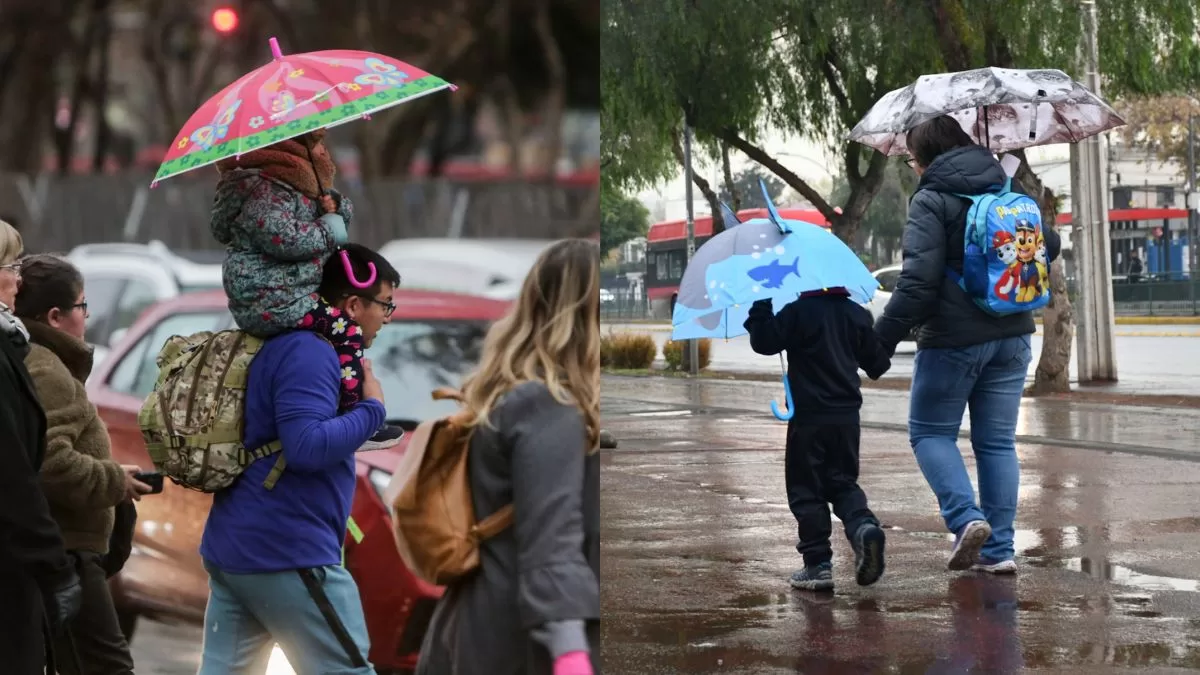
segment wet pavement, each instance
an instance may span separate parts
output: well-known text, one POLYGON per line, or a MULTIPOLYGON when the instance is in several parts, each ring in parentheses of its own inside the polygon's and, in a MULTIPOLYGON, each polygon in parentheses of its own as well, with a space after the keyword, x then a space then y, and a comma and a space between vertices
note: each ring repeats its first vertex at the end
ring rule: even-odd
POLYGON ((762 384, 604 377, 603 425, 617 436, 621 447, 603 454, 602 592, 606 673, 831 673, 1189 672, 1200 668, 1200 504, 1200 464, 1153 455, 1157 449, 1189 459, 1200 422, 1187 411, 1101 409, 1057 402, 1041 411, 1026 405, 1022 433, 1079 431, 1060 442, 1021 442, 1022 481, 1017 540, 1019 575, 1005 579, 945 570, 950 543, 900 425, 891 392, 868 392, 866 416, 875 420, 863 433, 861 482, 888 533, 888 569, 880 583, 865 588, 854 585, 850 549, 839 533, 834 539, 836 595, 792 591, 785 580, 800 560, 794 550, 795 527, 784 496, 782 462, 785 425, 767 416, 762 384), (1164 427, 1142 445, 1121 443, 1123 426, 1139 419, 1142 428, 1164 427), (1098 450, 1090 445, 1092 437, 1110 439, 1098 450), (1164 411, 1179 416, 1154 422, 1164 411))
MULTIPOLYGON (((1120 394, 1165 394, 1200 395, 1200 338, 1200 326, 1183 325, 1179 326, 1120 326, 1115 338, 1119 382, 1107 389, 1120 394)), ((733 339, 713 341, 711 370, 780 373, 778 357, 765 357, 752 352, 746 336, 733 339)), ((898 347, 891 369, 884 378, 912 378, 915 343, 907 342, 898 347)), ((669 328, 659 325, 613 324, 604 326, 603 331, 643 332, 653 336, 658 344, 661 362, 661 347, 669 338, 669 328)), ((1041 335, 1033 335, 1031 341, 1036 360, 1041 350, 1041 335)), ((1073 356, 1070 366, 1071 381, 1077 382, 1076 362, 1073 356)))
MULTIPOLYGON (((1200 410, 1174 407, 1113 406, 1109 404, 1028 398, 1023 400, 1018 425, 1018 439, 1027 442, 1048 442, 1057 445, 1142 454, 1200 461, 1200 446, 1192 439, 1200 439, 1200 410)), ((602 391, 607 400, 637 400, 667 420, 680 414, 679 408, 697 407, 700 414, 713 413, 724 419, 739 420, 747 415, 765 421, 773 421, 768 404, 775 398, 782 404, 783 386, 776 382, 607 376, 603 378, 602 391)), ((907 432, 908 395, 906 391, 863 389, 864 404, 861 415, 864 427, 889 431, 907 432)), ((964 435, 969 429, 969 419, 964 415, 964 435)), ((702 447, 703 439, 692 439, 691 444, 702 447)))
MULTIPOLYGON (((162 623, 142 618, 138 623, 131 646, 132 653, 138 675, 195 675, 200 665, 203 635, 201 625, 162 623)), ((281 652, 277 647, 270 655, 268 662, 256 671, 262 675, 296 675, 281 652)))

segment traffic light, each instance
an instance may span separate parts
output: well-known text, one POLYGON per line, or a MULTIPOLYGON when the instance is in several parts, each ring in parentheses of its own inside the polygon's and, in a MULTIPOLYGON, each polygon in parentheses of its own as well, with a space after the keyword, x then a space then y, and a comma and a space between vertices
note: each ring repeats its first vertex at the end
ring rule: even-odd
POLYGON ((237 27, 239 23, 239 18, 238 14, 234 9, 227 7, 222 7, 213 11, 211 18, 211 26, 219 33, 224 34, 228 34, 234 31, 237 27))

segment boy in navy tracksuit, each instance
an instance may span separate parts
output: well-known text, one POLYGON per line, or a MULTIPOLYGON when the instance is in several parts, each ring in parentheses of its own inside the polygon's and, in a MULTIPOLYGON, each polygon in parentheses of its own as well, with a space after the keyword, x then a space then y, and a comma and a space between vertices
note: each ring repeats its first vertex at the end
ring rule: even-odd
POLYGON ((793 416, 788 423, 785 472, 789 505, 798 523, 799 550, 805 566, 790 577, 792 587, 808 590, 833 590, 831 526, 829 503, 842 523, 856 555, 856 582, 861 585, 873 584, 883 573, 885 534, 868 506, 866 495, 858 485, 861 395, 858 368, 862 368, 872 379, 878 379, 890 368, 890 358, 878 344, 869 311, 852 300, 845 288, 832 288, 803 294, 775 315, 770 299, 755 302, 745 323, 753 350, 767 356, 787 351, 789 384, 793 397, 793 416))

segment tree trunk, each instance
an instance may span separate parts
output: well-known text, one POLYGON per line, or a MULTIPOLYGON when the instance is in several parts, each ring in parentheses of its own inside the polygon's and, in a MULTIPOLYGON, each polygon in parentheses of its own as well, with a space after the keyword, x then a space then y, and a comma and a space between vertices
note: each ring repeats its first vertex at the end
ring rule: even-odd
POLYGON ((544 161, 542 167, 547 181, 553 182, 557 173, 557 166, 561 153, 563 116, 566 103, 566 69, 562 52, 554 35, 550 14, 550 0, 542 0, 537 7, 534 20, 534 28, 543 51, 543 57, 549 78, 545 107, 546 113, 543 126, 546 132, 546 142, 542 149, 544 161))
POLYGON ((106 116, 108 96, 108 86, 110 74, 110 45, 112 37, 112 23, 109 0, 103 0, 103 8, 98 18, 99 26, 97 36, 97 43, 99 66, 91 87, 92 100, 95 117, 94 149, 92 167, 94 173, 103 172, 112 138, 112 133, 106 116))
POLYGON ((723 175, 726 189, 730 196, 731 207, 735 214, 741 210, 741 196, 738 191, 733 179, 729 154, 729 146, 723 140, 720 145, 721 153, 723 175))
POLYGON ((70 170, 79 118, 83 107, 83 101, 88 95, 89 81, 91 77, 91 57, 99 27, 102 0, 93 3, 92 11, 88 15, 81 34, 75 41, 75 52, 72 65, 74 78, 69 101, 69 115, 66 127, 59 129, 56 118, 55 131, 55 141, 57 160, 57 169, 60 175, 66 175, 70 170))
MULTIPOLYGON (((1070 392, 1069 367, 1074 330, 1073 313, 1067 288, 1065 264, 1061 252, 1059 258, 1052 263, 1050 273, 1051 301, 1043 313, 1043 343, 1035 373, 1034 383, 1025 391, 1029 395, 1070 392)), ((1057 213, 1057 202, 1054 194, 1029 167, 1023 151, 1011 153, 1023 160, 1015 178, 1029 194, 1035 197, 1041 207, 1043 227, 1053 227, 1057 213)))

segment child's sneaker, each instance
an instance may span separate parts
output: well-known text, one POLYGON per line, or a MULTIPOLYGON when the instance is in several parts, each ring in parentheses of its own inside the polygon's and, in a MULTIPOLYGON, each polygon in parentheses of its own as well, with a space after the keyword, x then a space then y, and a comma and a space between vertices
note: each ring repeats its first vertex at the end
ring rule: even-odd
POLYGON ((986 521, 976 520, 967 524, 957 537, 948 564, 948 569, 957 571, 966 570, 978 562, 981 549, 991 535, 991 527, 986 521))
POLYGON ((391 425, 385 425, 376 432, 375 435, 361 445, 356 452, 362 452, 386 449, 397 445, 405 433, 402 428, 391 425))
POLYGON ((808 566, 793 573, 790 579, 791 586, 796 589, 816 591, 832 591, 834 587, 831 563, 827 562, 812 566, 808 566))
POLYGON ((884 531, 876 523, 865 523, 859 527, 855 533, 852 543, 856 556, 856 582, 863 587, 873 584, 882 576, 885 567, 884 550, 886 537, 884 531))
POLYGON ((977 563, 971 566, 971 570, 981 572, 999 575, 1006 574, 1015 574, 1017 570, 1017 566, 1014 560, 1010 559, 1004 560, 997 560, 986 557, 980 557, 977 563))

